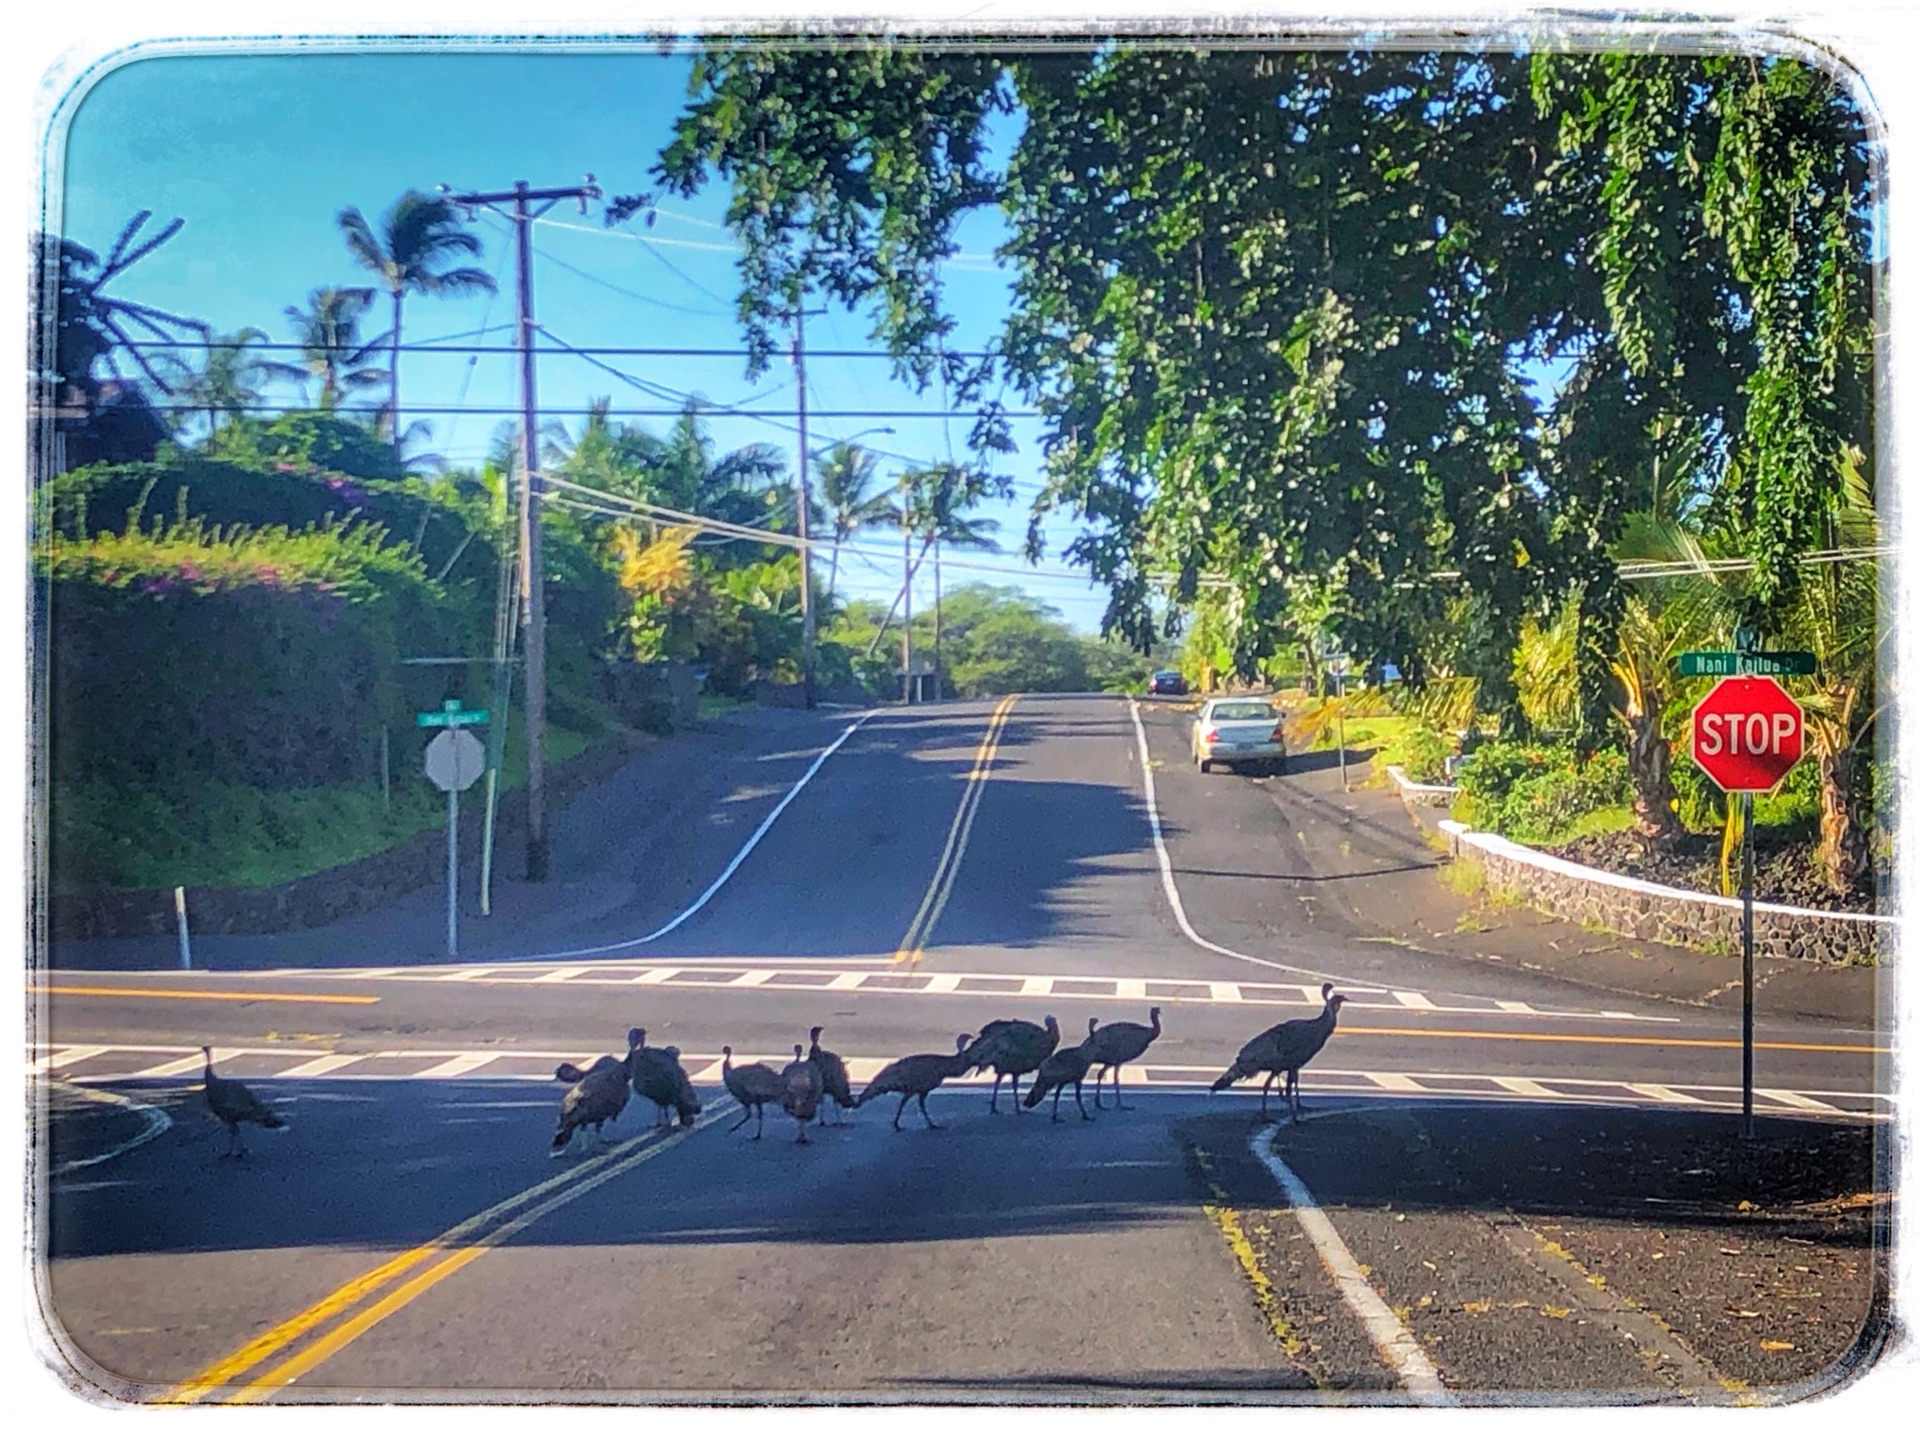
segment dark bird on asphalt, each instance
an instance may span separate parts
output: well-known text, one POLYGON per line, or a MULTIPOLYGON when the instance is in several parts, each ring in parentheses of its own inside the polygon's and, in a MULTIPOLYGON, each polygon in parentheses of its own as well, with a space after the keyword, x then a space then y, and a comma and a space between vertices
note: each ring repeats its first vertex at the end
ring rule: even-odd
POLYGON ((656 1107, 656 1127, 671 1128, 676 1110, 683 1127, 691 1127, 701 1108, 688 1075, 680 1063, 678 1047, 653 1048, 645 1045, 645 1030, 641 1029, 635 1032, 638 1037, 637 1051, 630 1061, 633 1093, 652 1101, 656 1107))
POLYGON ((811 1046, 807 1057, 819 1071, 824 1089, 825 1098, 832 1100, 836 1111, 841 1117, 836 1123, 842 1125, 852 1123, 845 1119, 845 1112, 854 1107, 849 1077, 844 1061, 839 1055, 820 1046, 819 1039, 824 1027, 814 1026, 810 1032, 811 1046))
POLYGON ((820 1069, 804 1055, 802 1046, 795 1044, 793 1061, 781 1073, 782 1091, 780 1099, 783 1109, 796 1120, 798 1127, 797 1143, 811 1143, 806 1134, 806 1125, 814 1118, 824 1091, 820 1069))
POLYGON ((229 1149, 221 1158, 244 1158, 247 1153, 239 1128, 242 1123, 253 1123, 269 1130, 284 1130, 290 1128, 281 1117, 261 1101, 240 1081, 219 1077, 214 1072, 210 1046, 202 1045, 206 1063, 203 1074, 205 1104, 213 1115, 226 1126, 229 1134, 229 1149))
POLYGON ((603 1056, 584 1072, 567 1061, 556 1067, 556 1079, 570 1083, 571 1087, 562 1099, 550 1153, 558 1157, 567 1150, 576 1132, 589 1125, 594 1126, 595 1140, 604 1145, 604 1125, 621 1114, 627 1102, 630 1076, 643 1032, 636 1029, 629 1031, 629 1051, 624 1061, 603 1056))
POLYGON ((900 1117, 909 1098, 916 1099, 928 1128, 942 1128, 932 1121, 926 1107, 926 1097, 945 1080, 957 1077, 976 1067, 966 1058, 971 1036, 962 1033, 957 1039, 954 1054, 913 1054, 897 1060, 884 1067, 863 1090, 856 1101, 856 1108, 883 1094, 899 1094, 901 1098, 893 1123, 893 1129, 901 1130, 900 1117))
POLYGON ((1261 1116, 1266 1117, 1268 1092, 1275 1079, 1284 1075, 1283 1097, 1288 1101, 1290 1113, 1296 1122, 1305 1108, 1299 1100, 1299 1071, 1317 1055, 1335 1029, 1339 1010, 1347 997, 1332 993, 1331 982, 1322 984, 1323 1010, 1312 1019, 1295 1019, 1276 1025, 1252 1039, 1241 1049, 1233 1065, 1210 1085, 1211 1091, 1221 1091, 1237 1081, 1263 1072, 1267 1073, 1261 1094, 1261 1116))
POLYGON ((1036 1070, 1057 1049, 1060 1034, 1056 1018, 1048 1015, 1041 1026, 1022 1020, 993 1020, 983 1027, 967 1051, 969 1069, 992 1069, 995 1073, 995 1083, 990 1099, 990 1112, 997 1113, 997 1094, 1003 1079, 1012 1078, 1012 1095, 1017 1099, 1021 1077, 1036 1070))
POLYGON ((1087 1112, 1082 1097, 1082 1082, 1093 1061, 1087 1043, 1078 1046, 1055 1050, 1039 1067, 1034 1084, 1025 1098, 1024 1105, 1030 1109, 1037 1107, 1048 1091, 1052 1090, 1054 1097, 1052 1120, 1057 1124, 1061 1091, 1071 1083, 1076 1093, 1076 1101, 1083 1119, 1091 1121, 1094 1117, 1087 1112))
POLYGON ((1161 1034, 1160 1007, 1150 1008, 1151 1026, 1125 1021, 1099 1026, 1096 1020, 1089 1019, 1089 1035, 1082 1048, 1088 1050, 1099 1071, 1095 1076, 1095 1108, 1104 1108, 1101 1097, 1103 1076, 1112 1069, 1116 1109, 1133 1108, 1124 1106, 1120 1099, 1120 1069, 1124 1064, 1136 1061, 1161 1034))
POLYGON ((728 1091, 744 1109, 739 1121, 729 1128, 729 1133, 742 1127, 750 1117, 757 1119, 755 1139, 761 1138, 764 1122, 764 1105, 779 1102, 786 1089, 782 1078, 766 1065, 756 1062, 741 1066, 732 1065, 732 1047, 723 1045, 722 1079, 728 1091))

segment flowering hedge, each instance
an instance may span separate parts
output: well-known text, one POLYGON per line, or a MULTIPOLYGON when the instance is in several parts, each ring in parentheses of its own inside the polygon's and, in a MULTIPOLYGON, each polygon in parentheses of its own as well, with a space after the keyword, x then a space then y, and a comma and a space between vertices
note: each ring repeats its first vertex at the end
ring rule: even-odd
POLYGON ((198 774, 276 790, 377 777, 381 726, 409 723, 412 710, 438 703, 445 674, 395 665, 404 654, 476 654, 446 597, 412 553, 384 544, 381 530, 359 524, 222 530, 193 523, 79 539, 54 536, 37 564, 48 585, 49 734, 53 772, 60 780, 98 776, 170 781, 198 774))

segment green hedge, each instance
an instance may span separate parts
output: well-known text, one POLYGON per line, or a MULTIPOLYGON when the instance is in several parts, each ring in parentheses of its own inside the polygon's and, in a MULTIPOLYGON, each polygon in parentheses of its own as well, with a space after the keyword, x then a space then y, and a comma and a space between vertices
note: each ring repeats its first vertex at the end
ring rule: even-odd
POLYGON ((1607 749, 1582 759, 1566 746, 1492 742, 1478 747, 1457 781, 1461 791, 1454 805, 1456 816, 1468 824, 1525 843, 1550 843, 1564 836, 1584 817, 1601 810, 1631 804, 1632 789, 1624 755, 1607 749))
POLYGON ((49 584, 50 758, 56 780, 108 777, 162 781, 188 774, 283 791, 377 776, 381 726, 405 724, 459 678, 395 665, 402 655, 474 653, 469 636, 415 556, 384 544, 380 530, 362 526, 216 531, 192 524, 74 541, 56 538, 42 562, 49 584))

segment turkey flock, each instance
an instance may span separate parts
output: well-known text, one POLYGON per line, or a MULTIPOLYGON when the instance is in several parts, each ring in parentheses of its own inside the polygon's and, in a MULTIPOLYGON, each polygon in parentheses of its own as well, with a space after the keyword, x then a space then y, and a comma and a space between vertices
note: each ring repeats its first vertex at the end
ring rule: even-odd
MULTIPOLYGON (((1128 1109, 1120 1097, 1120 1067, 1138 1060, 1162 1033, 1159 1006, 1149 1010, 1149 1024, 1089 1021, 1085 1039, 1063 1049, 1057 1019, 1050 1014, 1039 1024, 1017 1019, 990 1020, 977 1034, 960 1034, 951 1052, 911 1054, 889 1063, 854 1096, 844 1060, 819 1044, 823 1026, 812 1027, 809 1046, 793 1045, 793 1060, 778 1070, 764 1063, 734 1064, 732 1045, 723 1046, 722 1081, 743 1112, 729 1132, 754 1121, 754 1140, 762 1138, 766 1106, 775 1105, 797 1123, 796 1143, 810 1143, 807 1129, 830 1104, 836 1125, 850 1124, 846 1114, 881 1096, 899 1096, 892 1124, 897 1131, 909 1100, 916 1103, 927 1129, 940 1129, 927 1108, 927 1097, 947 1080, 990 1070, 995 1078, 988 1109, 997 1114, 1002 1083, 1010 1080, 1009 1096, 1031 1110, 1052 1096, 1051 1119, 1057 1124, 1062 1097, 1069 1086, 1082 1119, 1091 1121, 1082 1089, 1092 1071, 1095 1109, 1105 1108, 1106 1079, 1111 1074, 1113 1108, 1128 1109), (1033 1080, 1022 1098, 1021 1081, 1030 1075, 1033 1080)), ((644 1028, 630 1029, 625 1059, 603 1055, 584 1071, 564 1062, 554 1076, 571 1087, 562 1099, 551 1151, 559 1157, 589 1125, 598 1141, 607 1122, 621 1115, 630 1093, 654 1102, 657 1128, 691 1127, 702 1108, 676 1047, 648 1048, 644 1028)), ((1240 1080, 1263 1074, 1261 1115, 1276 1079, 1294 1120, 1301 1114, 1298 1074, 1330 1038, 1345 997, 1323 984, 1320 1014, 1277 1024, 1250 1040, 1209 1088, 1218 1093, 1240 1080)))
MULTIPOLYGON (((777 1071, 764 1063, 734 1064, 732 1046, 723 1046, 722 1081, 743 1112, 730 1131, 755 1121, 754 1140, 762 1138, 766 1106, 776 1105, 797 1123, 797 1143, 810 1143, 807 1131, 825 1104, 831 1105, 835 1125, 849 1124, 846 1114, 881 1096, 899 1096, 892 1127, 898 1131, 908 1100, 916 1102, 927 1128, 938 1129, 925 1102, 944 1081, 990 1070, 995 1078, 988 1109, 997 1115, 1001 1083, 1010 1079, 1009 1095, 1031 1110, 1052 1095, 1051 1119, 1057 1124, 1062 1096, 1069 1085, 1083 1120, 1095 1118, 1085 1109, 1083 1084, 1092 1071, 1095 1108, 1104 1108, 1105 1079, 1111 1073, 1114 1109, 1129 1109, 1120 1099, 1120 1067, 1138 1060, 1162 1033, 1159 1006, 1149 1011, 1150 1023, 1089 1021, 1087 1035, 1078 1044, 1062 1049, 1057 1018, 1048 1014, 1041 1023, 996 1018, 975 1034, 960 1034, 952 1052, 907 1055, 886 1065, 855 1097, 844 1060, 819 1044, 823 1026, 812 1027, 809 1046, 793 1045, 794 1060, 777 1071), (1021 1081, 1029 1075, 1033 1082, 1021 1099, 1021 1081)), ((556 1067, 555 1079, 570 1086, 561 1101, 550 1153, 562 1157, 587 1128, 603 1144, 605 1125, 622 1114, 631 1095, 653 1102, 656 1129, 691 1128, 703 1108, 675 1046, 649 1047, 644 1027, 629 1030, 625 1058, 602 1055, 584 1070, 568 1062, 556 1067)), ((1321 986, 1322 1010, 1313 1018, 1284 1021, 1253 1037, 1209 1088, 1216 1092, 1263 1073, 1260 1114, 1266 1117, 1269 1091, 1278 1079, 1292 1119, 1300 1117, 1299 1072, 1321 1049, 1334 1031, 1344 998, 1328 983, 1321 986)), ((239 1126, 246 1122, 271 1130, 287 1129, 285 1121, 253 1095, 241 1081, 215 1075, 211 1047, 204 1046, 204 1103, 229 1132, 228 1159, 246 1156, 239 1126)))

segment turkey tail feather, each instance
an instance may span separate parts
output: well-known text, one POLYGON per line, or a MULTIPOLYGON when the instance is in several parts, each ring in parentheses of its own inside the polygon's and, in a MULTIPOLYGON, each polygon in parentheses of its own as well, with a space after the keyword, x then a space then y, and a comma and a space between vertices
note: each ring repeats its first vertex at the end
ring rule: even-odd
POLYGON ((1254 1072, 1242 1068, 1237 1061, 1233 1066, 1229 1067, 1223 1074, 1212 1082, 1209 1088, 1214 1092, 1224 1090, 1237 1081, 1248 1077, 1254 1072))
POLYGON ((1026 1108, 1035 1108, 1042 1100, 1048 1087, 1046 1080, 1037 1078, 1023 1102, 1026 1108))

